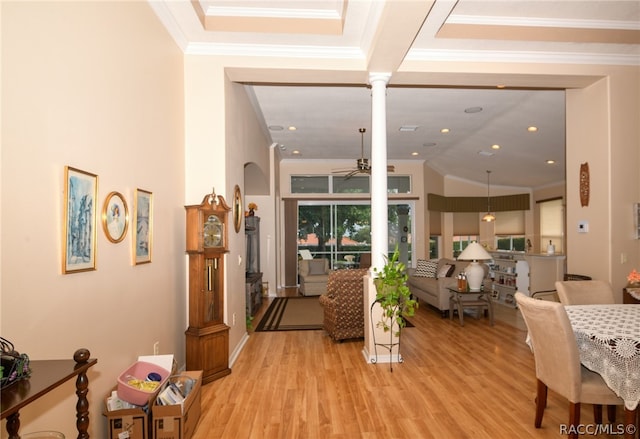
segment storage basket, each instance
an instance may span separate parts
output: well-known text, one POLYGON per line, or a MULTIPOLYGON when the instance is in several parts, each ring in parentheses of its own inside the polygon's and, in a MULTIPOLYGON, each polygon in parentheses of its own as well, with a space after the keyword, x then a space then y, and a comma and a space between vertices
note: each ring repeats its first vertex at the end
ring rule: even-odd
POLYGON ((134 405, 142 406, 146 405, 151 398, 162 388, 170 374, 170 372, 156 364, 141 361, 137 361, 120 375, 118 379, 117 392, 119 398, 134 405), (136 379, 136 383, 141 382, 148 382, 147 378, 150 373, 156 373, 160 375, 160 381, 152 388, 142 388, 129 383, 136 379))

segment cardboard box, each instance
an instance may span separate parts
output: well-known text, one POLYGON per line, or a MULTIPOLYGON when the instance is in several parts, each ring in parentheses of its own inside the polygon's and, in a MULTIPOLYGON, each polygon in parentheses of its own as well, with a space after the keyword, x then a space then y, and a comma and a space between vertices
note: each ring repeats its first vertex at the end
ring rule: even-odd
POLYGON ((183 405, 158 405, 156 400, 152 407, 152 433, 154 439, 190 439, 195 431, 201 412, 201 399, 202 371, 184 371, 179 375, 191 377, 195 380, 193 388, 184 401, 183 405))
MULTIPOLYGON (((108 439, 151 439, 150 432, 150 424, 148 415, 141 407, 113 410, 108 410, 107 398, 105 398, 104 414, 107 418, 108 439)), ((155 400, 152 398, 149 403, 152 404, 155 400)), ((118 388, 114 386, 114 391, 118 388)))

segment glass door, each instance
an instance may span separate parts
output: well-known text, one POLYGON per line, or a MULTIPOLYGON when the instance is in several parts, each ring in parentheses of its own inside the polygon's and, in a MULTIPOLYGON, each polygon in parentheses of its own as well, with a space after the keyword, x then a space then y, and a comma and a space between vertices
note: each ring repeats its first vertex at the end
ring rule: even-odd
MULTIPOLYGON (((363 255, 371 253, 371 205, 366 202, 304 202, 300 201, 298 207, 298 250, 307 249, 314 258, 328 258, 331 269, 357 268, 363 255)), ((411 244, 413 207, 410 203, 395 203, 389 205, 388 217, 389 221, 389 243, 388 254, 392 253, 397 245, 400 251, 401 261, 408 266, 411 262, 412 256, 411 244)))

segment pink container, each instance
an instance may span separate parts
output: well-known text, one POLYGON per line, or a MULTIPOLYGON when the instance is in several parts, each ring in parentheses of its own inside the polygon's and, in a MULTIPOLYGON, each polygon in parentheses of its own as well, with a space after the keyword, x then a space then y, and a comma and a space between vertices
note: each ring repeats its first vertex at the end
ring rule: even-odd
POLYGON ((162 387, 169 376, 170 372, 155 364, 141 361, 137 361, 122 373, 118 378, 117 389, 118 397, 123 400, 132 404, 142 406, 146 405, 150 398, 156 394, 162 387), (143 381, 147 380, 147 376, 153 372, 159 374, 161 378, 158 386, 152 390, 140 389, 127 384, 133 378, 143 381))

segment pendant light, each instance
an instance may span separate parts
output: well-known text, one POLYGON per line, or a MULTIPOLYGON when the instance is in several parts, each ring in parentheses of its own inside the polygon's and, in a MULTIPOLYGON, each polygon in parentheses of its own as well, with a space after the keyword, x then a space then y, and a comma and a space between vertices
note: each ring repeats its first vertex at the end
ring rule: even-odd
POLYGON ((491 222, 495 220, 495 216, 491 214, 490 199, 490 175, 491 171, 487 169, 487 213, 483 216, 482 221, 485 222, 491 222))

